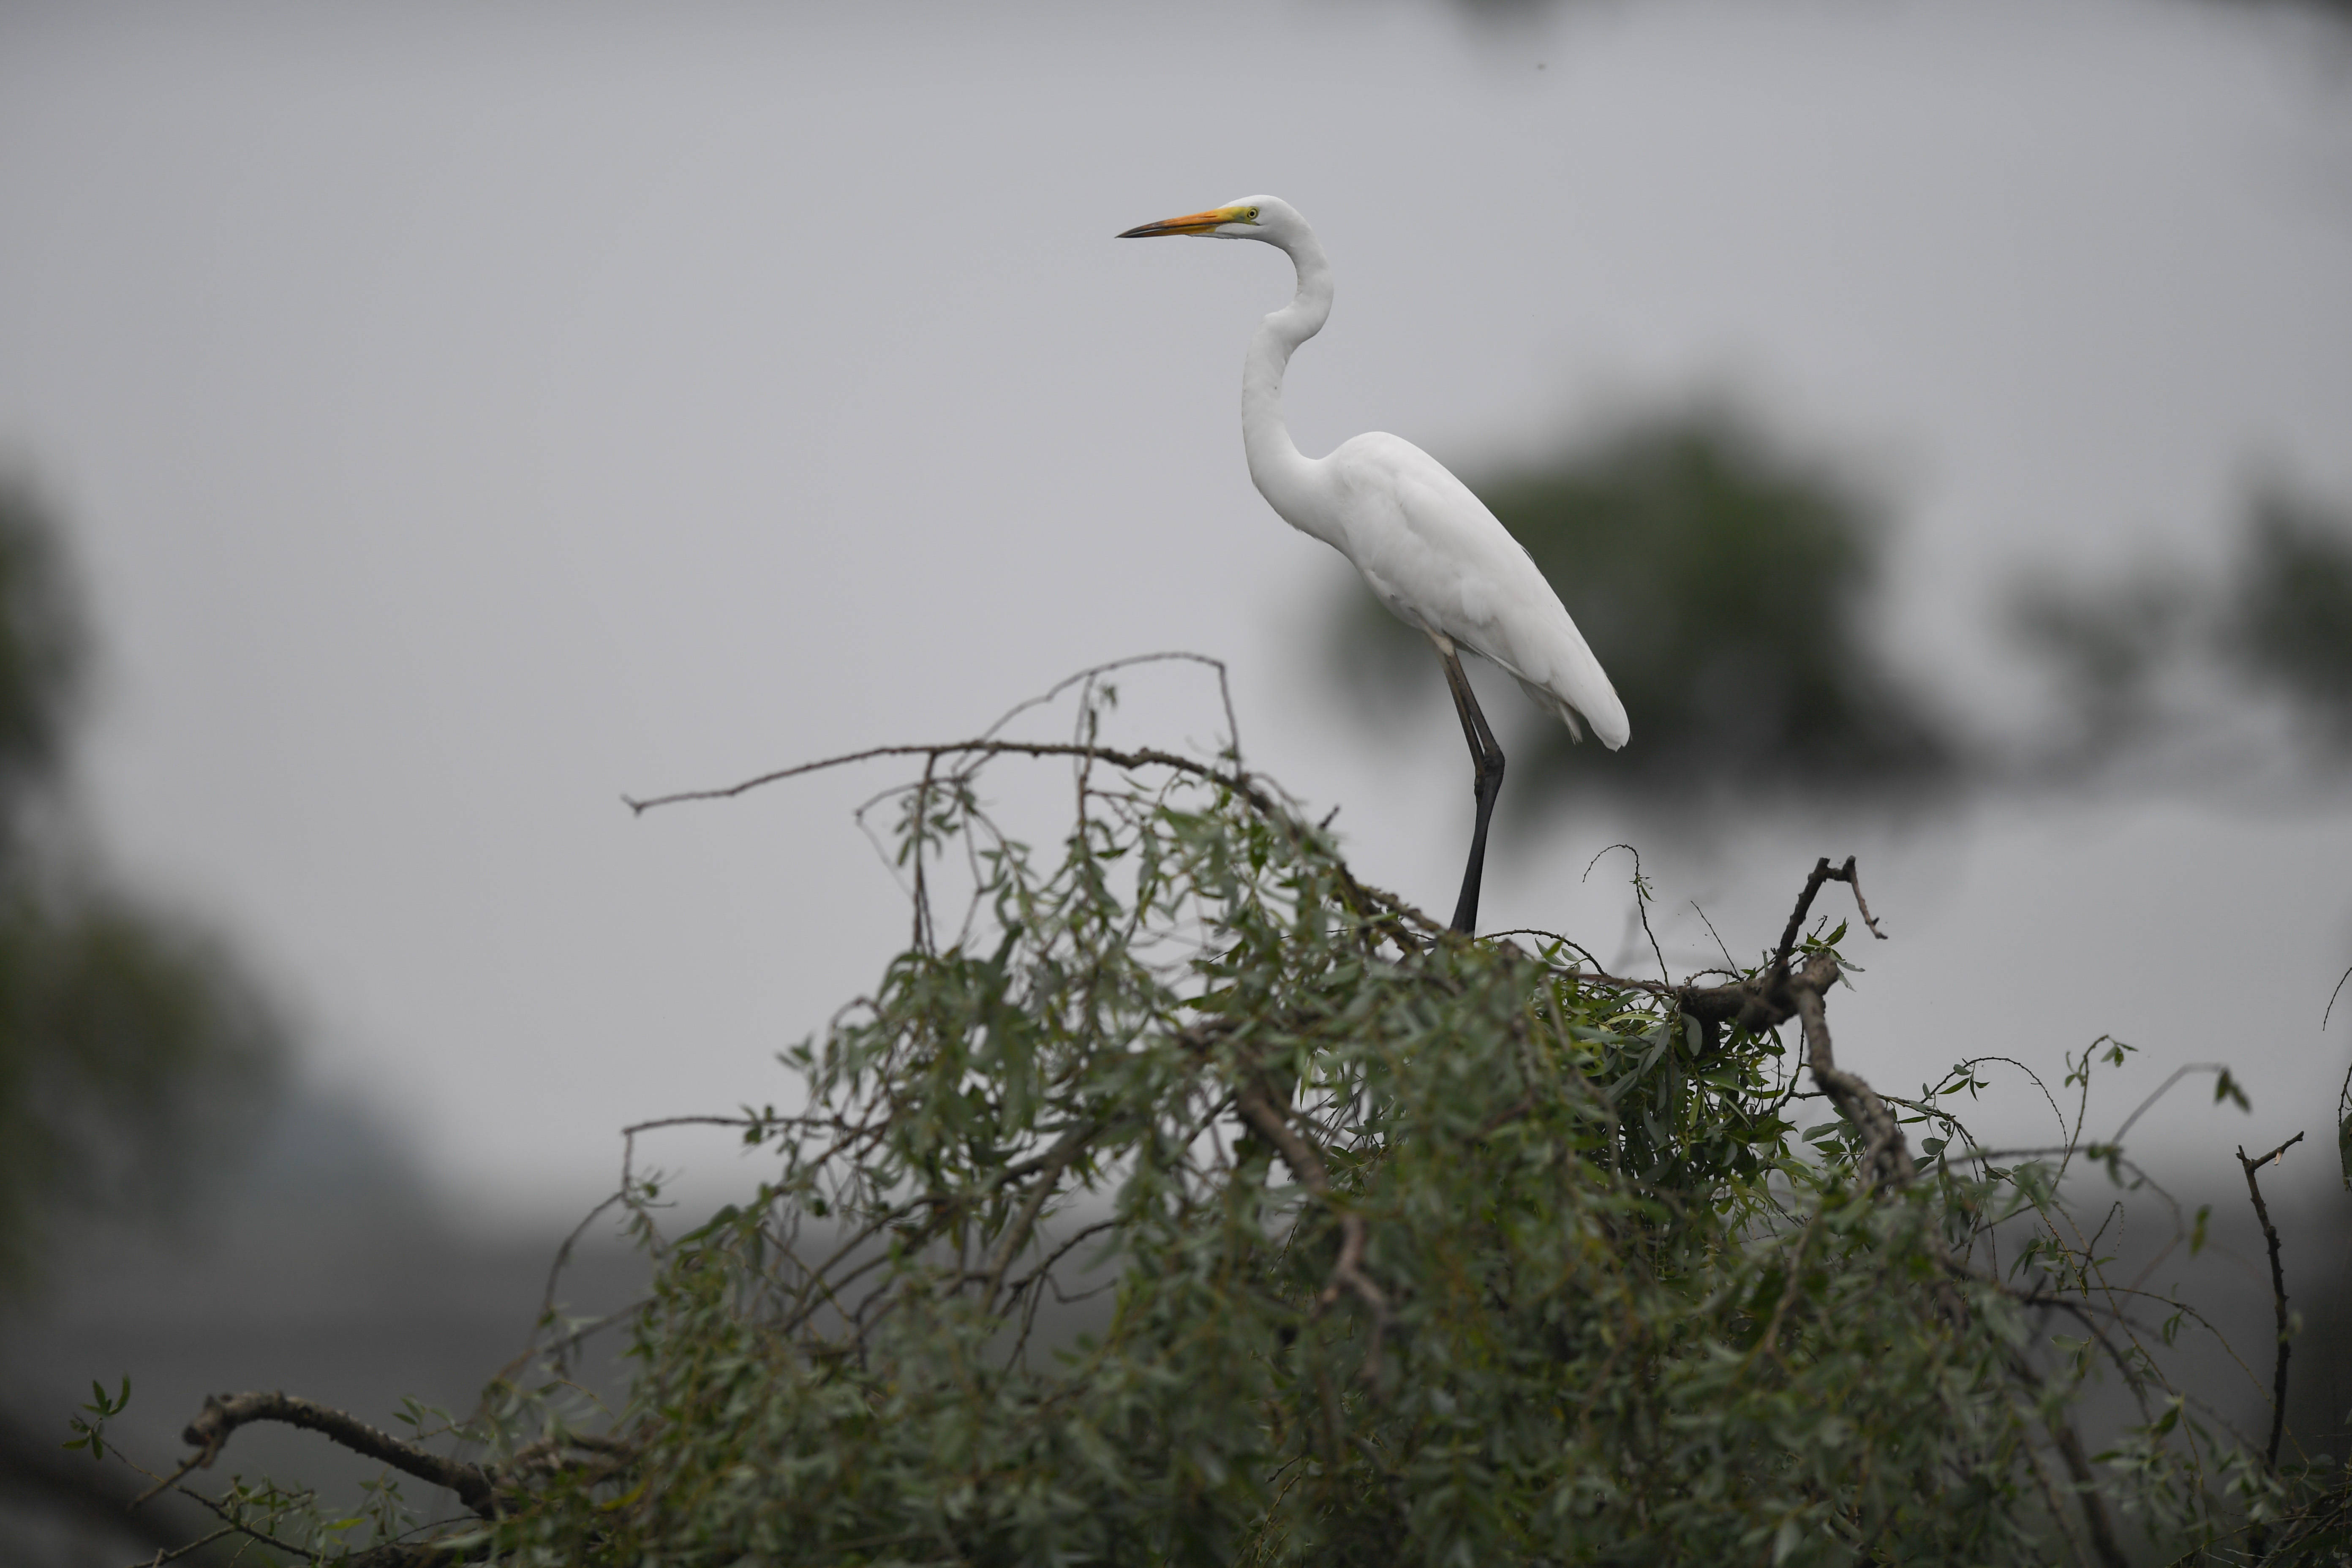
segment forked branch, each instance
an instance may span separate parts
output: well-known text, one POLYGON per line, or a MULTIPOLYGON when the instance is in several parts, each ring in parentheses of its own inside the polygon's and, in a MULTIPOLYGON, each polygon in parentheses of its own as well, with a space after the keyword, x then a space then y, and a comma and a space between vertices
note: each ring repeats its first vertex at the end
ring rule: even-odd
POLYGON ((2250 1159, 2241 1144, 2235 1151, 2249 1189, 2251 1201, 2265 1238, 2273 1293, 2276 1336, 2273 1394, 2273 1416, 2266 1450, 2266 1461, 2274 1472, 2283 1438, 2291 1345, 2290 1321, 2284 1287, 2280 1237, 2271 1218, 2258 1182, 2258 1170, 2281 1159, 2285 1152, 2302 1141, 2305 1133, 2301 1131, 2264 1155, 2250 1159))
POLYGON ((1807 1046, 1807 1068, 1838 1111, 1864 1136, 1863 1168, 1873 1185, 1905 1185, 1916 1172, 1898 1121, 1886 1103, 1861 1077, 1837 1068, 1826 1019, 1825 994, 1842 974, 1836 956, 1819 951, 1792 971, 1790 963, 1802 926, 1822 885, 1834 879, 1853 888, 1858 908, 1874 937, 1885 939, 1862 896, 1853 856, 1841 866, 1832 867, 1825 857, 1818 858, 1792 910, 1772 962, 1757 974, 1737 982, 1708 987, 1683 986, 1668 992, 1682 1015, 1699 1022, 1711 1047, 1722 1024, 1732 1023, 1757 1036, 1795 1018, 1802 1022, 1807 1046))
POLYGON ((1826 857, 1820 858, 1813 868, 1787 923, 1774 958, 1773 971, 1784 973, 1806 917, 1822 884, 1832 879, 1844 882, 1853 889, 1859 912, 1874 938, 1884 941, 1886 937, 1869 910, 1858 881, 1855 858, 1850 854, 1841 867, 1832 868, 1826 857))

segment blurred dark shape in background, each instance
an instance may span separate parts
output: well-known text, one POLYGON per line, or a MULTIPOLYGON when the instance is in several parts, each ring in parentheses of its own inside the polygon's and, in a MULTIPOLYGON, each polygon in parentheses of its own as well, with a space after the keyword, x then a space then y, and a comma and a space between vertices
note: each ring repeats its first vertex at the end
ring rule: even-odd
MULTIPOLYGON (((1716 398, 1633 417, 1542 460, 1485 475, 1473 487, 1530 553, 1575 617, 1627 705, 1635 740, 1620 753, 1581 744, 1506 700, 1515 777, 1540 780, 1520 800, 1590 789, 1669 812, 1730 798, 1866 797, 1909 803, 1962 784, 2043 787, 2113 781, 2223 785, 2256 779, 2331 784, 2352 773, 2352 513, 2280 477, 2253 485, 2218 570, 2150 558, 2103 577, 2032 572, 2010 594, 2001 627, 2052 694, 2040 721, 1996 740, 1972 735, 1895 668, 1872 634, 1882 616, 1887 511, 1868 483, 1828 458, 1801 454, 1753 416, 1716 398)), ((1349 581, 1333 617, 1334 668, 1365 715, 1377 719, 1400 700, 1438 704, 1443 691, 1425 642, 1349 581)))
POLYGON ((2054 689, 2060 718, 2040 747, 2045 768, 2063 773, 2095 763, 2163 725, 2164 679, 2191 632, 2197 595, 2193 581, 2168 565, 2143 563, 2115 582, 2091 584, 2041 574, 2022 580, 2012 594, 2008 619, 2020 650, 2040 668, 2054 689))
POLYGON ((2224 648, 2251 680, 2292 702, 2312 734, 2335 747, 2342 761, 2352 763, 2352 513, 2333 510, 2284 484, 2273 483, 2256 490, 2241 539, 2224 622, 2224 648))
MULTIPOLYGON (((0 474, 0 1305, 23 1309, 39 1294, 63 1251, 87 1244, 109 1221, 183 1219, 209 1193, 267 1110, 287 1050, 284 1034, 255 985, 221 942, 196 925, 108 885, 69 840, 65 797, 69 747, 86 684, 88 641, 79 593, 55 522, 28 482, 0 474)), ((47 1413, 0 1412, 0 1492, 69 1519, 121 1521, 128 1484, 60 1450, 67 1406, 47 1413)), ((146 1531, 127 1532, 159 1545, 183 1528, 163 1510, 146 1531)))
MULTIPOLYGON (((409 1146, 364 1103, 296 1085, 191 1221, 169 1236, 128 1231, 75 1240, 60 1249, 42 1300, 0 1318, 0 1559, 11 1568, 110 1568, 196 1539, 217 1526, 191 1503, 167 1495, 130 1512, 125 1505, 149 1483, 123 1457, 153 1469, 184 1456, 179 1432, 208 1394, 241 1388, 285 1388, 394 1428, 406 1397, 442 1411, 470 1411, 489 1377, 528 1341, 548 1284, 556 1237, 538 1230, 460 1231, 409 1146), (68 1418, 100 1377, 110 1392, 128 1375, 131 1407, 109 1425, 106 1461, 61 1447, 68 1418)), ((291 1427, 242 1431, 222 1468, 317 1489, 346 1513, 383 1468, 291 1427)), ((574 1318, 597 1316, 645 1293, 646 1262, 616 1237, 590 1235, 575 1251, 556 1291, 557 1309, 574 1318)), ((623 1335, 605 1335, 584 1345, 580 1379, 608 1397, 625 1387, 623 1335)), ((254 1561, 223 1550, 187 1560, 200 1563, 254 1561)))
POLYGON ((0 479, 0 1289, 30 1289, 59 1226, 70 1218, 174 1212, 256 1120, 284 1055, 283 1034, 254 985, 223 945, 198 927, 107 886, 53 829, 87 661, 82 614, 57 529, 27 483, 0 479))
POLYGON ((0 474, 0 849, 12 869, 23 856, 27 797, 55 785, 85 684, 87 639, 80 602, 58 535, 32 487, 18 477, 0 474))
MULTIPOLYGON (((1888 524, 1867 486, 1827 460, 1799 454, 1769 435, 1757 418, 1717 398, 1630 419, 1549 459, 1474 479, 1473 487, 1543 569, 1609 673, 1633 720, 1633 742, 1620 752, 1576 743, 1555 723, 1509 747, 1515 776, 1616 792, 1645 801, 1698 800, 1730 794, 1913 792, 1948 778, 1959 762, 1959 746, 1931 702, 1892 670, 1869 635, 1888 524)), ((1349 686, 1370 700, 1402 690, 1442 691, 1424 637, 1399 624, 1355 584, 1336 622, 1337 664, 1349 686)))
POLYGON ((2013 592, 2010 617, 2024 652, 2040 665, 2058 696, 2058 718, 2030 754, 2028 773, 2047 778, 2144 762, 2160 747, 2222 747, 2244 754, 2248 770, 2293 754, 2314 777, 2335 778, 2352 769, 2352 514, 2274 477, 2252 487, 2219 574, 2199 573, 2172 562, 2142 563, 2106 581, 2035 580, 2013 592))
POLYGON ((0 1248, 11 1281, 33 1281, 59 1226, 77 1217, 182 1215, 262 1114, 281 1049, 279 1033, 267 1008, 221 946, 199 930, 105 892, 11 888, 0 914, 0 1248))
MULTIPOLYGON (((236 1386, 285 1386, 383 1420, 408 1395, 459 1410, 528 1336, 548 1279, 548 1237, 460 1233, 402 1142, 352 1101, 289 1093, 289 1038, 259 988, 220 939, 107 881, 72 832, 69 757, 90 649, 85 617, 55 517, 30 484, 0 475, 0 1561, 11 1564, 114 1563, 185 1548, 218 1522, 171 1494, 131 1509, 148 1481, 123 1456, 156 1465, 180 1454, 179 1431, 207 1394, 236 1386), (132 1406, 110 1426, 105 1461, 62 1447, 91 1379, 128 1376, 132 1406)), ((290 1430, 241 1437, 237 1464, 352 1495, 378 1468, 290 1430)), ((575 1260, 558 1300, 609 1306, 642 1291, 642 1262, 625 1247, 590 1245, 575 1260)), ((200 1564, 230 1561, 226 1546, 173 1559, 200 1564)))

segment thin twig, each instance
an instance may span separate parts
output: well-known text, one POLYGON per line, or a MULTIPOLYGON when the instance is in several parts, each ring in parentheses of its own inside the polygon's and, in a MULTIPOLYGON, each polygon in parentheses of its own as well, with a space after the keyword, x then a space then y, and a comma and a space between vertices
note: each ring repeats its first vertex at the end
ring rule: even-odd
POLYGON ((1036 757, 1089 757, 1126 768, 1167 767, 1216 783, 1261 804, 1270 813, 1275 808, 1247 774, 1225 772, 1193 759, 1151 747, 1123 749, 1070 742, 1017 742, 982 738, 933 744, 898 744, 875 747, 772 771, 728 786, 677 792, 643 799, 624 795, 624 801, 635 814, 680 803, 732 798, 777 782, 866 761, 897 756, 919 757, 1019 755, 1036 757))
POLYGON ((150 1558, 145 1560, 138 1568, 158 1568, 199 1551, 228 1536, 241 1533, 241 1527, 232 1523, 175 1549, 160 1549, 150 1558))
POLYGON ((173 1489, 190 1473, 208 1462, 205 1454, 200 1452, 184 1461, 169 1475, 157 1479, 154 1484, 135 1497, 129 1505, 129 1510, 137 1510, 164 1491, 173 1489))
MULTIPOLYGON (((2274 1472, 2284 1432, 2290 1353, 2289 1318, 2283 1268, 2280 1237, 2270 1217, 2256 1175, 2260 1168, 2281 1160, 2285 1151, 2302 1141, 2305 1133, 2301 1131, 2259 1159, 2249 1159, 2241 1144, 2235 1151, 2248 1186, 2252 1203, 2266 1241, 2273 1288, 2277 1334, 2273 1392, 2273 1411, 2266 1450, 2266 1464, 2274 1472)), ((2262 1554, 2258 1545, 2254 1552, 2257 1558, 2262 1554)))
POLYGON ((1497 942, 1513 936, 1529 936, 1542 938, 1561 947, 1574 950, 1591 969, 1586 970, 1582 964, 1568 966, 1581 973, 1593 975, 1607 984, 1619 984, 1611 981, 1597 958, 1585 946, 1560 933, 1540 928, 1513 928, 1489 933, 1487 940, 1497 942))
POLYGON ((1606 847, 1589 861, 1584 875, 1587 879, 1597 861, 1613 849, 1625 849, 1633 858, 1633 885, 1636 899, 1636 910, 1641 929, 1653 949, 1654 956, 1660 965, 1662 984, 1672 985, 1672 976, 1661 948, 1647 919, 1648 886, 1643 873, 1638 849, 1622 842, 1606 847))
MULTIPOLYGON (((834 768, 886 757, 920 756, 932 761, 948 756, 982 758, 1001 755, 1081 758, 1129 769, 1163 767, 1223 787, 1260 815, 1281 827, 1296 842, 1304 842, 1309 830, 1245 769, 1226 771, 1157 748, 1123 749, 1067 742, 1017 742, 983 738, 952 742, 880 746, 777 770, 720 788, 684 791, 650 798, 621 797, 635 814, 674 804, 733 798, 768 784, 834 768)), ((1346 905, 1407 951, 1417 945, 1402 928, 1418 927, 1433 942, 1444 930, 1426 914, 1392 893, 1361 882, 1344 864, 1332 864, 1346 905)))
POLYGON ((993 739, 1011 721, 1024 712, 1045 705, 1074 686, 1077 686, 1120 668, 1150 663, 1185 661, 1202 664, 1215 670, 1226 722, 1230 752, 1238 762, 1240 746, 1226 665, 1217 658, 1186 650, 1169 650, 1121 658, 1074 672, 1043 693, 1015 704, 984 731, 983 739, 993 739))
POLYGON ((1725 958, 1727 968, 1723 972, 1737 977, 1740 972, 1738 964, 1704 910, 1695 898, 1687 900, 1717 943, 1718 950, 1725 958))
POLYGON ((2226 1064, 2215 1062, 2198 1062, 2185 1065, 2178 1068, 2137 1106, 2105 1143, 2107 1147, 2119 1147, 2133 1125, 2181 1079, 2193 1073, 2204 1071, 2226 1074, 2230 1070, 2226 1064))
POLYGON ((251 1523, 247 1522, 220 1501, 183 1484, 173 1488, 176 1494, 189 1499, 210 1511, 241 1534, 301 1561, 316 1562, 318 1554, 282 1540, 251 1523))

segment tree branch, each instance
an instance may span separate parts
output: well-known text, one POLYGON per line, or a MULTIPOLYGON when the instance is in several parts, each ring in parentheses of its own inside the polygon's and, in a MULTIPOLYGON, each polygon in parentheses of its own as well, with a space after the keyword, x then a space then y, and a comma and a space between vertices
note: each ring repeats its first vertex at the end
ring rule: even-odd
POLYGON ((1865 1136, 1862 1168, 1873 1185, 1906 1185, 1916 1173, 1899 1124, 1885 1100, 1861 1078, 1835 1066, 1822 992, 1838 978, 1839 967, 1835 956, 1823 952, 1815 955, 1788 984, 1804 1028, 1810 1072, 1841 1114, 1865 1136))
POLYGON ((1864 1167, 1874 1184, 1906 1184, 1916 1173, 1897 1121, 1886 1104, 1862 1078, 1836 1067, 1825 1015, 1824 993, 1842 973, 1834 954, 1819 952, 1792 973, 1788 966, 1804 921, 1820 889, 1828 881, 1843 881, 1854 889, 1857 904, 1874 937, 1885 940, 1863 900, 1852 856, 1833 868, 1824 856, 1817 860, 1793 909, 1771 963, 1750 978, 1715 986, 1665 986, 1596 974, 1604 984, 1670 997, 1682 1014, 1699 1022, 1710 1048, 1721 1023, 1733 1022, 1756 1036, 1796 1017, 1803 1023, 1808 1047, 1808 1068, 1834 1107, 1865 1136, 1864 1167))
POLYGON ((732 798, 767 785, 811 773, 886 757, 919 757, 933 763, 943 757, 1010 755, 1082 758, 1130 769, 1157 766, 1181 772, 1232 789, 1265 815, 1278 815, 1278 807, 1246 772, 1227 772, 1179 754, 1150 747, 1126 750, 1080 742, 1017 742, 982 738, 960 742, 926 744, 905 743, 875 747, 779 769, 727 786, 677 792, 643 799, 624 795, 622 800, 636 814, 674 804, 732 798))
POLYGON ((1858 882, 1855 857, 1850 855, 1841 867, 1832 868, 1825 857, 1820 858, 1812 869, 1785 928, 1772 964, 1774 971, 1784 973, 1810 907, 1823 883, 1832 880, 1844 881, 1853 889, 1859 910, 1874 938, 1886 941, 1885 935, 1869 911, 1858 882))
POLYGON ((992 1310, 1009 1267, 1029 1238, 1040 1213, 1055 1190, 1063 1172, 1101 1129, 1100 1124, 1090 1121, 1071 1129, 1042 1158, 1042 1167, 1034 1184, 1013 1223, 1007 1227, 987 1268, 982 1300, 982 1312, 992 1310))
POLYGON ((336 1444, 454 1492, 469 1510, 485 1519, 497 1516, 493 1478, 483 1467, 442 1457, 377 1429, 341 1411, 278 1392, 252 1392, 207 1397, 203 1409, 184 1432, 183 1440, 201 1449, 194 1461, 197 1468, 210 1468, 231 1434, 240 1426, 257 1421, 278 1422, 320 1433, 336 1444))
MULTIPOLYGON (((2258 1159, 2249 1159, 2241 1144, 2235 1151, 2248 1186, 2252 1204, 2265 1237, 2272 1279, 2277 1334, 2273 1392, 2273 1411, 2265 1455, 2268 1468, 2275 1472, 2283 1435, 2291 1348, 2286 1292, 2284 1289, 2280 1237, 2272 1221, 2258 1183, 2257 1170, 2282 1158, 2285 1151, 2303 1140, 2305 1133, 2299 1131, 2293 1138, 2258 1159)), ((2254 1555, 2262 1555, 2258 1544, 2254 1555)))
POLYGON ((1255 1073, 1235 1090, 1235 1108, 1278 1152, 1304 1185, 1335 1215, 1341 1232, 1341 1249, 1325 1286, 1315 1300, 1317 1315, 1336 1303, 1343 1293, 1352 1293, 1364 1302, 1371 1320, 1371 1337, 1360 1374, 1368 1384, 1378 1379, 1383 1339, 1391 1315, 1384 1294, 1360 1268, 1366 1243, 1366 1227, 1361 1215, 1335 1204, 1323 1161, 1273 1102, 1260 1079, 1255 1073))
MULTIPOLYGON (((624 795, 622 800, 636 814, 674 804, 733 798, 762 786, 814 773, 885 757, 923 757, 928 770, 942 757, 1012 755, 1078 758, 1125 768, 1162 767, 1227 788, 1257 813, 1283 828, 1296 842, 1311 831, 1263 788, 1246 770, 1237 767, 1229 772, 1157 748, 1119 749, 1088 743, 1008 742, 984 737, 963 742, 875 747, 773 771, 724 787, 685 791, 643 799, 624 795)), ((1444 929, 1398 896, 1363 883, 1335 856, 1330 861, 1349 909, 1406 950, 1437 940, 1444 929), (1419 927, 1424 937, 1418 942, 1406 933, 1409 927, 1419 927)))

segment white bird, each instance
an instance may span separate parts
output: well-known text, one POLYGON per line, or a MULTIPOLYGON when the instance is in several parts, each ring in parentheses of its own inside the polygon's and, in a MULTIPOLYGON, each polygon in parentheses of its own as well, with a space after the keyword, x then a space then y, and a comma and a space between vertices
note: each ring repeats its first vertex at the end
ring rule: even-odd
POLYGON ((1133 227, 1118 237, 1186 236, 1259 240, 1285 250, 1295 265, 1297 289, 1289 305, 1265 317, 1249 347, 1243 382, 1243 433, 1249 471, 1260 492, 1286 522, 1346 555, 1388 610, 1431 638, 1438 650, 1473 759, 1476 816, 1467 867, 1452 924, 1458 932, 1475 930, 1489 819, 1506 763, 1461 667, 1459 650, 1481 656, 1513 676, 1538 706, 1560 718, 1578 740, 1580 714, 1607 748, 1618 749, 1630 738, 1628 719, 1612 684, 1559 599, 1528 553, 1472 491, 1435 459, 1402 438, 1381 431, 1357 436, 1319 459, 1302 456, 1287 433, 1281 409, 1282 377, 1294 350, 1324 327, 1333 300, 1332 269, 1311 227, 1294 208, 1276 196, 1257 195, 1221 207, 1133 227))

